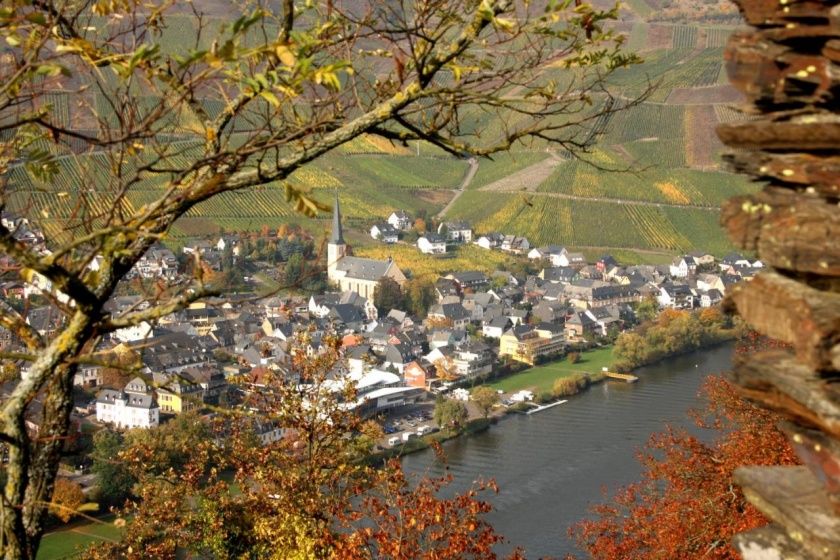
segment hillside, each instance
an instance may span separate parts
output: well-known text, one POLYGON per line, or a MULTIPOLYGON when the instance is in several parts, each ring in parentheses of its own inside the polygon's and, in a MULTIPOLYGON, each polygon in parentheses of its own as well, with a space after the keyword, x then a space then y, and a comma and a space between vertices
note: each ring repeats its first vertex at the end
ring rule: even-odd
MULTIPOLYGON (((657 85, 645 102, 599 122, 584 162, 545 146, 516 147, 513 152, 479 162, 478 170, 466 190, 447 208, 468 169, 468 164, 428 145, 397 146, 376 137, 362 137, 295 174, 288 182, 312 191, 315 197, 328 205, 337 191, 348 223, 363 227, 397 209, 433 216, 447 206, 446 217, 471 220, 479 232, 497 231, 528 236, 533 244, 558 243, 582 248, 631 249, 665 253, 700 249, 722 254, 732 248, 719 228, 717 206, 726 197, 756 189, 742 178, 722 171, 718 155, 722 147, 714 133, 715 124, 744 118, 732 108, 739 96, 726 82, 722 64, 723 46, 733 26, 703 23, 673 24, 688 18, 685 3, 654 0, 634 0, 623 7, 624 20, 617 25, 627 37, 627 48, 642 54, 646 62, 615 75, 609 87, 620 104, 638 95, 650 84, 657 85), (667 17, 658 9, 668 4, 667 17)), ((193 209, 173 230, 172 237, 208 234, 224 229, 255 229, 295 221, 318 233, 324 230, 325 222, 300 217, 286 201, 284 185, 275 184, 248 191, 223 195, 193 209)), ((14 173, 15 195, 9 199, 10 209, 32 207, 46 219, 47 228, 60 229, 77 217, 78 200, 94 201, 94 207, 109 208, 106 185, 89 184, 83 178, 100 177, 112 171, 95 156, 65 156, 58 184, 39 184, 23 173, 14 173)), ((163 185, 150 181, 135 186, 124 205, 136 208, 154 199, 163 185)), ((489 135, 499 126, 476 115, 475 126, 489 135)), ((547 68, 545 77, 563 81, 570 71, 556 67, 547 68)), ((59 111, 70 102, 55 92, 51 101, 59 111)))

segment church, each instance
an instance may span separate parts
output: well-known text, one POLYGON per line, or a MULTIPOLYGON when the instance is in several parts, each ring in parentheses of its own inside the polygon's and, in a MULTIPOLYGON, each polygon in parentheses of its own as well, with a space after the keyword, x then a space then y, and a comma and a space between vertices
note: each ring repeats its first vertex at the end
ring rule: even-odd
POLYGON ((403 287, 407 279, 403 273, 392 259, 380 260, 350 256, 348 252, 349 248, 343 238, 339 201, 337 194, 333 211, 332 231, 327 247, 327 264, 328 280, 339 286, 341 291, 353 291, 363 297, 372 299, 378 282, 382 277, 389 277, 403 287))

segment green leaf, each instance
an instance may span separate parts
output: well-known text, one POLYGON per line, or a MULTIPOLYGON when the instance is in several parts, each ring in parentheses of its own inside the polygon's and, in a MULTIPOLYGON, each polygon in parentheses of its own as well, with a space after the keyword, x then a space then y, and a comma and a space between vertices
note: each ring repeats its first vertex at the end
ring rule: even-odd
POLYGON ((265 99, 273 106, 276 108, 280 106, 280 101, 274 93, 265 89, 264 91, 261 91, 259 95, 265 99))
POLYGON ((26 20, 32 23, 43 26, 47 24, 47 20, 43 14, 39 12, 30 13, 25 16, 26 20))

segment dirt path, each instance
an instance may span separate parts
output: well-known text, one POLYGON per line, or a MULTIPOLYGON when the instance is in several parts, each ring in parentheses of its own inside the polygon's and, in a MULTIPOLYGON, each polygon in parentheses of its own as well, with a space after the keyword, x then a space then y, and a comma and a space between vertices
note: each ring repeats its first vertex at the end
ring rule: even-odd
POLYGON ((551 175, 555 168, 566 161, 553 152, 549 152, 551 157, 531 165, 480 188, 481 191, 499 191, 503 192, 512 191, 533 191, 544 181, 551 175))
POLYGON ((478 158, 470 158, 468 161, 469 167, 465 175, 463 180, 457 189, 453 190, 454 196, 447 204, 437 215, 438 218, 443 218, 472 181, 479 168, 478 158))

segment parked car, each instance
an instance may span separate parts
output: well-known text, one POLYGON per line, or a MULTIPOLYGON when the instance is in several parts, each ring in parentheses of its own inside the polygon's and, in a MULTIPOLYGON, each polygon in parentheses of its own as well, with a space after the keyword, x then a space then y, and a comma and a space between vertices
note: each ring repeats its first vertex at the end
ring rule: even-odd
POLYGON ((401 440, 399 436, 394 436, 388 439, 388 445, 392 447, 400 443, 401 440))
POLYGON ((418 427, 417 432, 417 436, 422 436, 431 433, 435 431, 435 428, 429 425, 423 425, 418 427))

